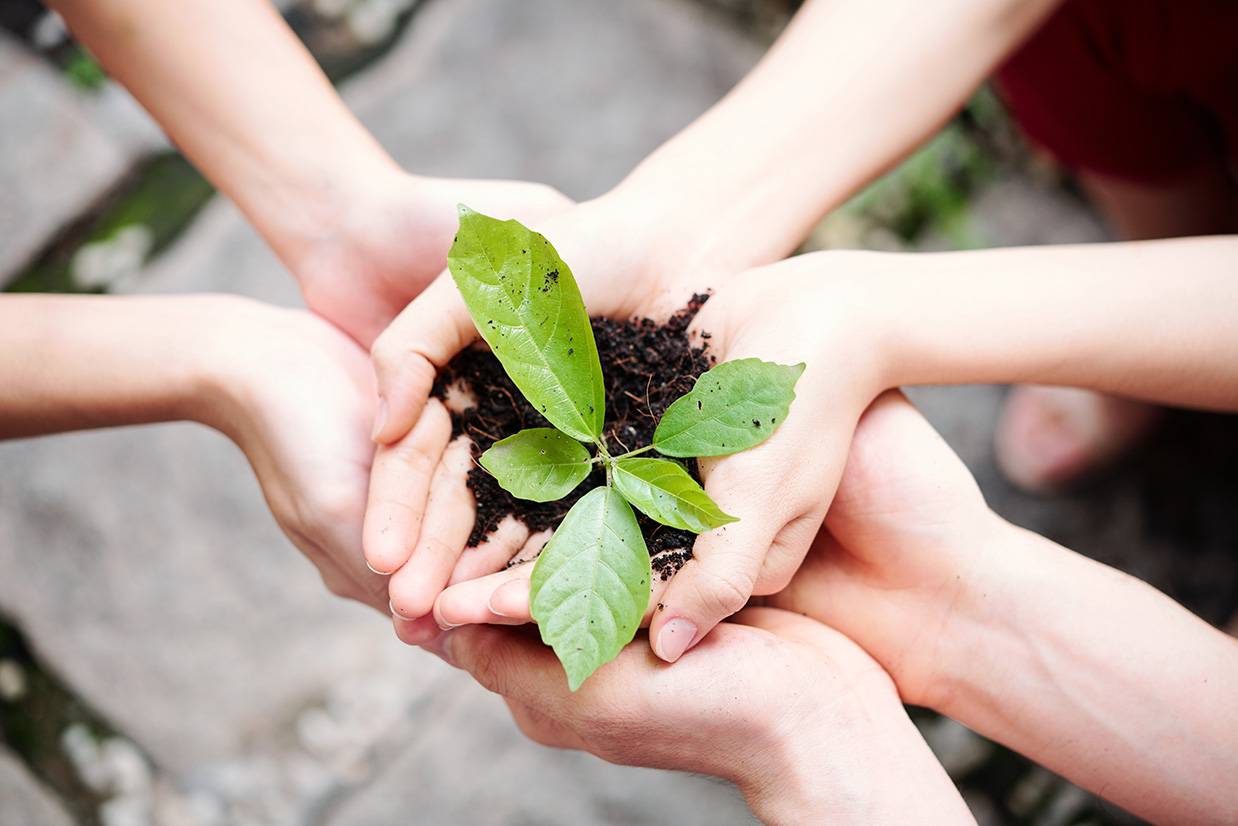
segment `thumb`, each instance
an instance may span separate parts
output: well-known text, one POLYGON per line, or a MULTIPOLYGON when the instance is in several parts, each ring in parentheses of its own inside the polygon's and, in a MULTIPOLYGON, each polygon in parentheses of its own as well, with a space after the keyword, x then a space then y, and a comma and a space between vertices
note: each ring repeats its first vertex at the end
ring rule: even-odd
POLYGON ((404 437, 416 422, 432 389, 437 370, 478 337, 474 325, 449 273, 444 272, 416 299, 408 305, 376 340, 371 350, 379 398, 372 439, 381 444, 390 444, 404 437))
POLYGON ((784 587, 808 549, 824 514, 823 506, 805 510, 789 492, 795 476, 775 459, 782 454, 773 450, 773 438, 763 446, 720 460, 706 477, 706 491, 723 510, 740 520, 698 537, 693 548, 693 557, 669 582, 650 626, 650 638, 657 657, 672 663, 701 639, 720 621, 744 607, 754 593, 772 593, 784 587))

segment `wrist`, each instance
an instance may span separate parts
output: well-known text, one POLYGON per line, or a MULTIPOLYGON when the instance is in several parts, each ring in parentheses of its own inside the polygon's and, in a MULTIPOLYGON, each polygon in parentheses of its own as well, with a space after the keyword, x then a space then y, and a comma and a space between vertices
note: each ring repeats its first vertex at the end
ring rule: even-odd
POLYGON ((246 428, 247 411, 253 408, 254 382, 247 381, 248 365, 263 356, 247 345, 247 333, 251 326, 245 319, 262 306, 243 297, 226 295, 193 296, 195 312, 185 325, 183 337, 191 342, 182 351, 179 385, 177 418, 211 427, 239 444, 243 439, 246 428))
POLYGON ((736 782, 755 815, 767 826, 800 826, 821 823, 868 825, 916 823, 945 825, 973 822, 957 790, 913 724, 886 680, 885 686, 851 687, 847 702, 858 702, 857 715, 846 725, 834 724, 817 732, 801 721, 794 733, 786 737, 776 756, 761 775, 736 782))
POLYGON ((1020 598, 1022 593, 1036 589, 1036 582, 1055 578, 1052 560, 1037 552, 1037 544, 1044 539, 1015 527, 989 510, 984 521, 959 540, 968 544, 960 548, 956 587, 944 589, 937 611, 942 629, 925 667, 917 673, 903 672, 893 675, 906 701, 966 721, 973 719, 969 714, 980 704, 989 703, 979 697, 997 698, 1005 694, 1004 682, 1014 677, 996 664, 1023 662, 1026 639, 1020 628, 1031 619, 1026 612, 1036 607, 1020 598))

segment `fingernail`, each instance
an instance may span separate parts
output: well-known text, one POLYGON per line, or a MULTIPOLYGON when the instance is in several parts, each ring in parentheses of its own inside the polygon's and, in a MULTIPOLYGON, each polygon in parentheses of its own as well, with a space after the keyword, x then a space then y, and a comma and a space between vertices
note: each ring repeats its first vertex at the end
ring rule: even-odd
POLYGON ((448 623, 444 620, 442 620, 435 616, 435 620, 439 628, 444 631, 448 631, 452 629, 457 628, 465 623, 455 624, 448 623))
POLYGON ((516 610, 527 609, 530 588, 528 580, 513 580, 499 586, 489 597, 487 603, 487 609, 497 617, 513 618, 521 615, 501 610, 495 607, 495 602, 512 604, 513 595, 519 606, 516 610))
POLYGON ((372 572, 378 575, 383 576, 390 576, 391 572, 386 572, 380 571, 376 569, 369 564, 368 560, 365 560, 366 567, 372 572))
POLYGON ((403 614, 394 608, 394 604, 389 601, 389 607, 392 615, 397 618, 411 623, 420 617, 409 617, 403 614))
POLYGON ((510 618, 512 615, 498 610, 492 605, 492 598, 487 600, 487 608, 490 613, 500 617, 510 618))
POLYGON ((698 632, 695 625, 685 619, 677 618, 671 620, 664 625, 658 635, 655 653, 664 661, 673 663, 678 660, 693 642, 698 632))
POLYGON ((388 415, 388 405, 387 401, 384 397, 380 397, 375 417, 374 427, 372 433, 372 440, 377 440, 378 435, 382 430, 388 415))
POLYGON ((422 644, 421 648, 434 654, 451 666, 457 667, 451 655, 451 644, 454 633, 451 631, 445 631, 434 639, 422 644))

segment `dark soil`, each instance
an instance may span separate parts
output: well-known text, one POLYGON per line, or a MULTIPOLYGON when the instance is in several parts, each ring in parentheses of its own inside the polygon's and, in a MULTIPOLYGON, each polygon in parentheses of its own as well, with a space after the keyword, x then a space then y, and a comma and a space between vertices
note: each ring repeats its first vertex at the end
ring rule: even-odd
MULTIPOLYGON (((696 378, 713 364, 703 347, 693 347, 687 339, 686 328, 709 296, 696 294, 687 306, 662 325, 645 318, 621 322, 602 317, 591 319, 603 370, 606 399, 604 435, 612 450, 626 451, 648 445, 661 414, 677 398, 691 390, 696 378)), ((443 399, 452 387, 474 394, 477 404, 461 413, 452 412, 453 436, 467 434, 472 439, 474 459, 499 440, 526 428, 550 426, 548 422, 522 397, 489 349, 467 348, 440 371, 433 394, 443 399)), ((605 484, 605 475, 599 468, 562 501, 540 503, 519 499, 502 489, 487 472, 475 464, 467 480, 477 505, 477 518, 468 545, 478 546, 509 513, 534 532, 556 527, 573 504, 591 489, 605 484)), ((655 559, 655 573, 666 580, 691 557, 694 534, 658 524, 636 512, 652 557, 671 549, 655 559)), ((699 476, 694 459, 685 463, 693 476, 699 476)))

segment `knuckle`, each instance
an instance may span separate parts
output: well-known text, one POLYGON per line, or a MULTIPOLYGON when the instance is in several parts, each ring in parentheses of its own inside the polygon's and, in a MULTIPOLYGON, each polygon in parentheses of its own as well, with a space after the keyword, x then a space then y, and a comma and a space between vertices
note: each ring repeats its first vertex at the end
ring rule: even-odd
POLYGON ((703 564, 697 570, 695 580, 695 594, 698 604, 712 617, 721 618, 732 614, 744 607, 756 587, 756 578, 753 572, 746 568, 735 568, 727 571, 717 572, 703 564))

